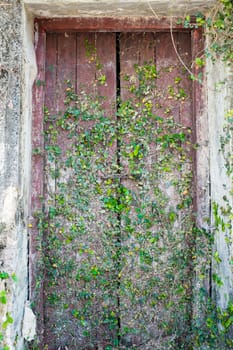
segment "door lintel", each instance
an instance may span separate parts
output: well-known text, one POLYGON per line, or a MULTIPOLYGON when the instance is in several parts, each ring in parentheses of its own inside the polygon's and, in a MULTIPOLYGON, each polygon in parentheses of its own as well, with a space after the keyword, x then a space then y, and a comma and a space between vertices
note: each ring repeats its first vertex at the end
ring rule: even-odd
MULTIPOLYGON (((35 18, 35 24, 37 24, 42 31, 51 32, 55 32, 74 31, 78 32, 87 31, 94 32, 92 31, 105 32, 126 32, 143 31, 147 32, 154 31, 169 31, 173 30, 180 31, 190 31, 190 28, 185 28, 182 23, 178 23, 178 18, 169 18, 167 17, 155 18, 155 16, 142 17, 140 16, 134 16, 128 17, 99 17, 57 18, 35 18)), ((195 25, 195 17, 191 17, 191 23, 195 25)))

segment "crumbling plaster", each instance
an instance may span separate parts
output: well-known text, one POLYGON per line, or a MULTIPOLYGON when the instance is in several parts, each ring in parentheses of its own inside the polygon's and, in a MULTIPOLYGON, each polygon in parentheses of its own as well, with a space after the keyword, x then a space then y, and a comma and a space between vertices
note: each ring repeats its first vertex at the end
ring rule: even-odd
MULTIPOLYGON (((0 6, 0 87, 1 91, 0 102, 0 221, 1 268, 17 275, 18 282, 10 285, 10 294, 7 306, 14 319, 14 325, 7 330, 7 336, 6 340, 10 349, 23 350, 22 323, 25 307, 28 312, 28 306, 26 302, 28 295, 27 246, 28 224, 30 220, 31 147, 32 88, 36 75, 36 64, 34 46, 34 26, 33 22, 35 17, 94 16, 154 16, 194 14, 197 10, 205 12, 214 5, 215 0, 165 0, 148 1, 142 0, 135 1, 121 0, 90 1, 86 0, 27 0, 19 2, 11 0, 0 6)), ((220 64, 213 65, 209 60, 207 66, 207 84, 210 88, 207 97, 206 109, 202 111, 203 119, 196 121, 203 132, 198 136, 201 144, 197 154, 199 165, 197 176, 203 179, 198 183, 203 192, 203 201, 199 204, 198 223, 207 227, 206 218, 209 214, 209 195, 215 200, 221 200, 224 191, 223 186, 228 180, 223 170, 223 160, 219 152, 219 134, 223 124, 225 111, 230 106, 229 97, 230 85, 225 84, 223 89, 218 93, 212 88, 221 80, 229 81, 230 72, 220 64)), ((226 306, 232 286, 232 273, 227 262, 231 254, 231 248, 227 247, 223 237, 216 237, 216 244, 220 250, 222 261, 220 268, 222 278, 227 281, 218 294, 218 301, 220 306, 226 306)), ((24 325, 28 323, 25 319, 24 325)))

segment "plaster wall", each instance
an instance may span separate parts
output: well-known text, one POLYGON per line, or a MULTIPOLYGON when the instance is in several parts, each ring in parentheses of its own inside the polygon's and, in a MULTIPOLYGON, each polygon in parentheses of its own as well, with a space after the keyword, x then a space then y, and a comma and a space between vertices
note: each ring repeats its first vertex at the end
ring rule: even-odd
POLYGON ((232 94, 233 88, 232 78, 233 78, 232 72, 229 67, 224 66, 221 62, 213 63, 210 59, 208 62, 207 82, 208 100, 208 115, 209 143, 210 165, 209 169, 210 173, 210 183, 211 187, 210 191, 211 199, 211 229, 215 235, 215 243, 213 249, 213 255, 217 252, 222 262, 217 263, 213 258, 213 273, 215 273, 221 278, 223 285, 215 289, 218 305, 222 308, 226 308, 228 302, 233 296, 233 272, 231 262, 233 254, 232 235, 231 229, 227 228, 224 230, 216 230, 215 219, 213 215, 213 208, 216 202, 219 208, 219 214, 221 217, 221 207, 226 209, 227 205, 225 198, 230 201, 232 207, 232 198, 229 194, 232 189, 231 179, 227 175, 225 165, 226 161, 225 157, 229 151, 232 155, 232 141, 226 145, 225 152, 221 151, 221 137, 224 137, 223 129, 226 122, 226 113, 232 108, 233 98, 232 94))
MULTIPOLYGON (((142 0, 107 0, 103 1, 95 0, 25 0, 20 2, 10 0, 0 5, 0 156, 0 256, 1 270, 16 274, 18 282, 6 282, 9 293, 8 302, 4 309, 0 310, 4 318, 6 308, 12 315, 14 322, 7 330, 6 341, 10 349, 24 350, 24 344, 23 336, 28 337, 24 326, 24 335, 22 328, 25 306, 28 314, 28 306, 26 302, 28 297, 28 223, 30 223, 31 144, 32 85, 36 75, 36 63, 35 59, 33 23, 34 17, 95 16, 147 16, 180 15, 196 13, 197 10, 205 12, 214 4, 216 0, 165 0, 148 1, 142 0)), ((200 147, 198 151, 199 167, 197 175, 200 179, 199 188, 202 193, 202 198, 198 206, 198 221, 201 226, 208 226, 205 219, 210 215, 209 206, 209 195, 215 200, 221 200, 224 192, 223 186, 228 180, 223 170, 223 160, 219 154, 219 135, 223 123, 225 110, 230 106, 229 97, 230 87, 228 83, 217 94, 212 87, 220 80, 229 79, 231 73, 219 64, 214 66, 208 61, 207 68, 207 83, 209 88, 207 109, 199 112, 200 119, 197 121, 199 133, 200 147), (209 178, 213 186, 210 194, 209 190, 209 178)), ((216 244, 220 250, 222 264, 218 268, 225 283, 218 293, 218 302, 220 306, 225 307, 232 287, 232 273, 228 263, 232 248, 227 247, 223 236, 219 235, 216 239, 216 244)), ((28 323, 27 319, 24 324, 28 323)))
POLYGON ((1 282, 1 289, 7 290, 7 304, 2 306, 0 319, 1 324, 5 320, 6 312, 10 313, 14 320, 13 327, 7 327, 5 339, 10 349, 22 348, 23 344, 23 340, 21 336, 21 324, 24 312, 24 302, 27 297, 27 230, 24 222, 26 217, 25 208, 23 204, 24 193, 21 185, 23 176, 22 169, 20 162, 21 157, 20 152, 22 117, 22 95, 21 91, 22 77, 22 7, 20 3, 14 1, 0 4, 0 103, 0 211, 0 257, 1 271, 6 271, 10 275, 14 273, 17 277, 17 281, 13 282, 11 278, 1 282))

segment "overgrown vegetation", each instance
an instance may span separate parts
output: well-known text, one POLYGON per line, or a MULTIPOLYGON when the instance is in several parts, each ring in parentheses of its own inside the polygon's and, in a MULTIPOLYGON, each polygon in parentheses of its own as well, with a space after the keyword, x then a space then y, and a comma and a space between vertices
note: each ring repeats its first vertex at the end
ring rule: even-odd
POLYGON ((184 22, 184 27, 203 27, 205 30, 205 35, 208 36, 208 46, 206 46, 205 51, 201 57, 196 58, 195 62, 201 67, 205 64, 206 58, 209 57, 214 61, 220 57, 223 62, 228 65, 232 65, 233 61, 233 41, 232 37, 233 29, 233 4, 231 0, 218 0, 216 4, 207 16, 200 12, 196 14, 195 19, 193 24, 192 19, 189 15, 185 17, 184 22))
MULTIPOLYGON (((192 131, 174 119, 170 106, 163 107, 158 100, 159 92, 155 83, 163 77, 158 73, 155 65, 148 63, 142 66, 135 66, 136 82, 125 76, 125 88, 128 92, 128 98, 123 100, 119 98, 112 114, 106 114, 103 97, 85 93, 85 89, 77 94, 69 80, 66 85, 65 114, 53 116, 47 108, 45 112, 45 146, 48 195, 43 201, 44 210, 38 214, 39 228, 44 240, 44 258, 47 317, 57 340, 56 347, 68 345, 73 349, 97 348, 101 345, 105 350, 116 349, 218 349, 233 349, 232 336, 233 309, 231 300, 225 310, 220 310, 202 285, 195 299, 200 305, 202 314, 196 314, 191 305, 194 301, 192 280, 197 268, 200 279, 206 277, 206 271, 212 259, 212 248, 216 230, 232 232, 232 219, 231 192, 224 208, 214 205, 215 230, 209 232, 195 228, 192 182, 193 178, 192 153, 195 148, 191 135, 192 131), (200 273, 199 268, 200 260, 203 265, 200 273), (59 146, 66 143, 66 150, 59 146), (166 116, 160 116, 162 108, 166 116)), ((221 55, 224 62, 232 64, 232 1, 223 0, 208 19, 199 13, 196 17, 196 25, 205 27, 212 40, 204 56, 195 59, 195 63, 201 68, 205 63, 205 57, 221 55)), ((168 89, 168 95, 171 103, 175 100, 182 104, 189 97, 182 86, 182 74, 175 78, 173 86, 168 89)), ((228 114, 222 146, 224 153, 232 139, 232 110, 228 114)), ((232 178, 232 156, 228 149, 226 160, 228 175, 232 178)), ((95 62, 100 69, 98 84, 106 84, 106 78, 101 72, 101 62, 95 62)), ((223 282, 215 272, 212 276, 215 286, 220 288, 223 282)), ((213 257, 216 263, 222 262, 216 251, 213 257)), ((186 16, 184 26, 190 26, 190 17, 186 16)), ((36 149, 36 153, 45 152, 36 149)), ((54 336, 48 333, 47 338, 54 336)))
POLYGON ((208 17, 204 20, 204 16, 197 16, 197 20, 199 21, 200 25, 205 25, 207 29, 207 33, 210 37, 210 48, 207 47, 206 54, 208 56, 210 55, 214 60, 215 58, 214 54, 220 55, 223 61, 228 65, 232 65, 233 61, 233 35, 232 37, 233 29, 233 4, 231 0, 219 0, 217 4, 213 9, 208 17))
MULTIPOLYGON (((228 232, 226 239, 232 243, 232 191, 224 199, 226 206, 214 205, 215 231, 211 233, 195 228, 194 221, 190 214, 192 210, 192 170, 190 130, 175 121, 167 108, 167 118, 159 116, 154 83, 157 73, 155 66, 148 64, 142 67, 135 67, 139 84, 128 86, 132 95, 128 101, 118 101, 116 120, 105 115, 102 99, 89 95, 77 95, 68 81, 66 92, 66 112, 61 116, 52 116, 45 110, 47 167, 49 184, 52 188, 44 202, 45 211, 37 214, 41 234, 46 236, 43 248, 46 252, 44 263, 46 276, 47 300, 58 341, 58 346, 66 343, 68 338, 72 347, 92 345, 104 340, 105 350, 117 348, 136 349, 140 343, 142 349, 160 348, 181 349, 232 349, 233 306, 231 300, 225 310, 218 309, 202 287, 199 295, 205 317, 192 320, 193 312, 191 305, 193 300, 191 278, 199 259, 203 259, 203 276, 211 258, 211 249, 215 232, 228 232), (67 152, 61 149, 58 142, 62 137, 67 143, 67 152), (171 203, 169 190, 177 192, 175 199, 171 203), (205 242, 201 249, 196 250, 197 241, 205 242), (65 293, 58 287, 65 284, 67 288, 65 293), (155 322, 159 327, 152 331, 155 322)), ((195 59, 195 63, 202 68, 207 57, 221 57, 226 64, 233 65, 233 5, 231 0, 219 0, 208 18, 199 12, 196 17, 196 25, 205 27, 211 42, 204 55, 195 59)), ((233 126, 233 110, 227 112, 225 128, 221 143, 228 175, 233 180, 231 143, 233 126)), ((14 323, 11 315, 6 311, 0 335, 1 350, 10 349, 4 343, 4 333, 8 325, 14 323)), ((173 99, 187 99, 185 91, 179 87, 179 76, 171 90, 173 99)), ((6 306, 8 290, 5 286, 0 293, 0 304, 6 306)), ((213 278, 215 285, 220 287, 224 282, 214 273, 213 278)), ((4 282, 10 278, 9 273, 1 272, 0 279, 4 282)), ((216 263, 222 262, 216 251, 213 257, 216 263)), ((186 16, 184 26, 191 26, 190 17, 186 16)), ((105 75, 100 75, 99 84, 105 84, 105 75)))
MULTIPOLYGON (((210 298, 203 289, 199 296, 202 296, 201 302, 205 303, 205 307, 202 310, 204 316, 200 328, 195 330, 197 335, 197 344, 200 348, 211 349, 233 349, 233 344, 232 336, 233 332, 233 308, 232 299, 230 298, 227 307, 223 310, 219 307, 217 307, 214 295, 210 298)), ((231 188, 229 193, 223 196, 222 204, 217 203, 213 203, 213 213, 214 227, 212 230, 212 236, 210 248, 214 248, 214 239, 215 235, 223 235, 228 247, 230 248, 232 244, 232 224, 233 216, 232 197, 233 193, 231 188)), ((224 133, 220 140, 221 146, 221 152, 225 159, 225 166, 227 174, 231 183, 233 183, 232 152, 233 124, 233 110, 229 110, 226 115, 226 122, 224 128, 224 133)), ((212 271, 212 282, 216 292, 224 285, 225 281, 222 280, 215 271, 212 271)), ((215 266, 218 266, 222 261, 217 250, 211 253, 215 266)), ((232 259, 230 259, 228 263, 232 266, 232 259)))
MULTIPOLYGON (((200 292, 200 308, 203 316, 202 320, 195 320, 194 325, 195 343, 198 349, 233 349, 233 343, 232 338, 233 332, 233 315, 232 298, 230 297, 227 307, 223 310, 216 306, 215 295, 225 282, 220 278, 216 272, 222 261, 217 250, 213 251, 215 245, 214 242, 216 236, 223 235, 229 250, 232 244, 232 227, 233 213, 232 200, 232 184, 227 195, 223 184, 224 194, 221 204, 212 202, 212 208, 213 226, 211 229, 210 244, 212 260, 215 266, 215 271, 211 271, 211 276, 213 288, 212 295, 207 295, 206 290, 201 287, 200 292)), ((209 46, 206 47, 205 52, 201 58, 196 59, 195 63, 200 67, 205 65, 206 58, 211 58, 213 62, 220 59, 223 63, 227 65, 232 69, 233 57, 233 4, 231 0, 220 0, 207 17, 200 13, 196 17, 196 25, 204 27, 209 39, 209 46)), ((225 160, 225 167, 226 173, 229 178, 229 183, 233 183, 232 153, 233 125, 233 109, 226 111, 226 121, 220 141, 221 148, 220 151, 225 160)), ((190 26, 190 17, 186 17, 185 22, 185 26, 190 26)), ((231 267, 232 263, 231 258, 228 263, 231 267)))
MULTIPOLYGON (((103 98, 83 92, 75 93, 72 86, 67 82, 65 105, 65 114, 53 116, 45 109, 45 145, 48 198, 44 201, 45 211, 37 214, 40 220, 40 227, 44 241, 44 262, 46 277, 45 283, 47 316, 57 343, 57 347, 68 344, 72 349, 103 346, 107 349, 161 348, 190 349, 191 323, 192 276, 194 264, 194 245, 192 189, 193 167, 192 157, 193 147, 191 129, 175 121, 170 107, 161 105, 161 93, 156 86, 159 76, 153 63, 135 67, 135 77, 133 85, 128 76, 124 76, 124 88, 130 97, 123 100, 119 99, 111 115, 106 115, 103 98), (158 115, 165 112, 166 118, 158 115), (66 144, 65 150, 59 145, 66 144)), ((184 104, 189 97, 182 87, 182 72, 172 89, 168 87, 166 93, 171 101, 184 104)))

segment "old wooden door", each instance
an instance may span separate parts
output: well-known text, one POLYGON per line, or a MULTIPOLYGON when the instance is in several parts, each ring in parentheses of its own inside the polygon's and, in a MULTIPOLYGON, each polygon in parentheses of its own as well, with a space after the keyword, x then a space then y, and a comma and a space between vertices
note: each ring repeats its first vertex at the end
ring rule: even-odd
MULTIPOLYGON (((44 92, 43 156, 35 161, 35 167, 43 167, 42 206, 39 225, 42 238, 40 258, 42 277, 39 283, 42 290, 39 303, 43 305, 39 318, 43 319, 43 347, 47 349, 161 349, 169 347, 173 349, 188 349, 188 338, 192 313, 191 306, 192 269, 191 259, 193 240, 192 236, 193 192, 192 185, 193 177, 192 145, 193 141, 192 83, 180 59, 189 67, 191 63, 191 35, 189 31, 174 31, 172 41, 170 32, 67 32, 46 32, 45 76, 36 83, 44 92)), ((35 157, 41 157, 41 150, 35 149, 35 157)))

